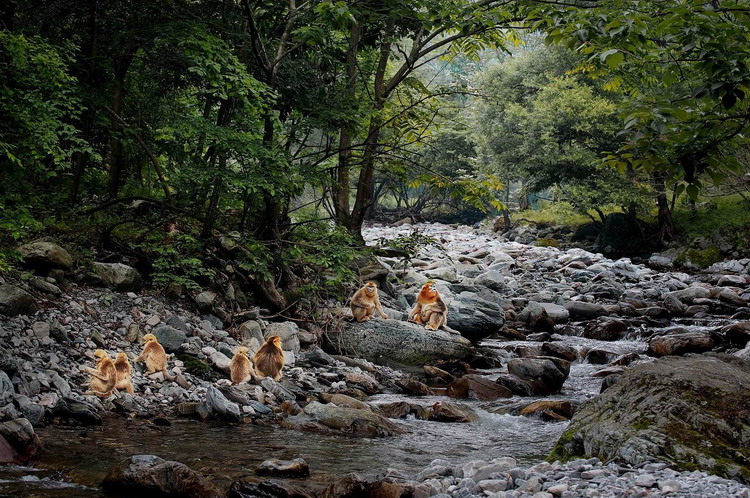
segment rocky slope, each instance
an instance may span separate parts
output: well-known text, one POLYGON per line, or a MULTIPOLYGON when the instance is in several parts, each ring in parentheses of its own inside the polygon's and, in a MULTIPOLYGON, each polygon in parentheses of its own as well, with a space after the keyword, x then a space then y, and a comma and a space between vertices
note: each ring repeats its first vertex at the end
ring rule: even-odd
MULTIPOLYGON (((547 396, 559 392, 568 378, 571 362, 602 363, 603 387, 620 386, 619 376, 627 382, 630 367, 653 362, 653 357, 719 350, 750 359, 746 346, 750 337, 750 259, 718 263, 702 273, 688 274, 605 257, 579 249, 562 250, 510 242, 468 227, 424 226, 372 227, 365 233, 370 242, 410 234, 417 228, 438 241, 421 249, 415 258, 381 257, 375 268, 364 268, 362 273, 379 281, 384 304, 391 319, 332 327, 322 344, 327 352, 314 345, 318 337, 292 322, 272 322, 260 318, 258 309, 241 312, 233 325, 216 317, 227 317, 212 289, 194 296, 194 303, 178 303, 138 292, 142 281, 123 265, 102 267, 77 284, 69 278, 70 262, 58 248, 35 247, 27 261, 36 274, 0 281, 0 400, 0 435, 11 450, 0 454, 7 461, 27 461, 39 448, 29 427, 48 423, 99 424, 105 411, 154 420, 180 416, 282 426, 287 428, 350 436, 389 437, 405 430, 391 418, 410 417, 458 422, 477 418, 460 407, 438 403, 426 410, 418 405, 376 407, 361 401, 369 395, 386 391, 429 396, 441 392, 457 398, 492 400, 517 396, 547 396), (135 396, 121 393, 106 400, 84 395, 87 380, 80 367, 93 365, 93 350, 124 351, 133 359, 140 353, 142 335, 154 332, 171 355, 170 366, 178 381, 166 383, 160 373, 146 377, 138 364, 134 371, 135 396), (253 351, 270 335, 281 335, 287 361, 283 380, 231 386, 227 379, 229 359, 241 343, 253 351), (448 329, 434 334, 402 321, 422 283, 433 279, 450 308, 448 329), (606 349, 579 352, 560 339, 568 334, 610 341, 628 338, 648 340, 650 357, 634 354, 621 356, 606 349), (515 340, 499 351, 469 344, 487 337, 515 340), (471 368, 493 368, 491 377, 471 368), (410 374, 391 366, 407 366, 410 374), (415 370, 430 364, 415 377, 415 370)), ((528 412, 552 420, 566 420, 576 407, 557 400, 557 405, 544 402, 528 412)), ((450 483, 432 490, 462 497, 485 493, 452 473, 450 483)), ((580 462, 550 470, 554 475, 580 477, 580 462)), ((619 485, 634 485, 616 468, 600 473, 619 485)), ((642 452, 628 465, 659 459, 659 455, 642 452)), ((519 491, 520 474, 504 479, 508 490, 519 491)), ((340 315, 342 303, 331 310, 340 315)), ((503 493, 500 483, 491 492, 503 493)))

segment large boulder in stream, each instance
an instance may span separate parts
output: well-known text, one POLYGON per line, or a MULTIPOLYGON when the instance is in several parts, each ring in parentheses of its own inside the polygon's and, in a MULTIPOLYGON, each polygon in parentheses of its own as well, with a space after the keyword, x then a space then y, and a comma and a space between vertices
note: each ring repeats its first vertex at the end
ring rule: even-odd
POLYGON ((118 463, 103 480, 102 487, 109 495, 124 496, 140 496, 172 498, 217 498, 223 495, 202 475, 192 470, 184 464, 174 461, 167 461, 157 456, 151 455, 134 455, 118 463))
POLYGON ((431 331, 419 325, 403 321, 374 319, 365 322, 348 324, 338 331, 328 331, 324 345, 329 352, 361 358, 383 365, 400 365, 421 366, 445 360, 465 360, 475 352, 469 340, 456 334, 452 334, 443 330, 431 331))
POLYGON ((726 354, 707 353, 702 355, 691 354, 684 357, 665 357, 651 363, 637 365, 623 373, 618 381, 599 396, 585 402, 575 414, 569 427, 561 437, 550 455, 550 459, 568 460, 572 458, 596 456, 604 460, 612 460, 632 466, 655 460, 669 463, 681 469, 701 469, 711 473, 750 482, 750 371, 750 363, 726 354))
POLYGON ((513 358, 507 363, 508 374, 500 374, 495 383, 508 389, 514 394, 522 396, 534 396, 555 394, 560 391, 570 372, 570 361, 555 357, 530 357, 526 358, 513 358))
POLYGON ((368 409, 359 409, 336 405, 332 403, 324 404, 314 401, 305 406, 301 414, 286 418, 281 425, 286 428, 331 434, 345 434, 357 437, 365 437, 369 438, 390 436, 404 433, 403 429, 398 425, 368 409))
POLYGON ((688 330, 680 328, 675 328, 662 335, 655 336, 650 339, 648 345, 648 354, 659 357, 671 355, 679 356, 688 353, 699 353, 711 351, 716 344, 712 333, 708 330, 688 330))
POLYGON ((0 424, 0 464, 24 464, 35 457, 39 452, 41 448, 41 443, 30 422, 25 418, 19 418, 1 423, 0 424))
POLYGON ((449 309, 447 326, 459 332, 465 337, 475 342, 485 338, 501 329, 505 322, 505 316, 502 307, 496 303, 485 300, 473 292, 464 291, 457 295, 444 298, 449 309))

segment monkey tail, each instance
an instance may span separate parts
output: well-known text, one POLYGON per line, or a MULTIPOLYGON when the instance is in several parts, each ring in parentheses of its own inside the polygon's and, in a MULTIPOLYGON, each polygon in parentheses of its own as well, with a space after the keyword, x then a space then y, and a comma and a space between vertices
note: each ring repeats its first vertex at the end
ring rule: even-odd
POLYGON ((168 372, 167 368, 165 367, 162 371, 163 375, 166 380, 174 382, 176 380, 176 376, 171 376, 168 372))

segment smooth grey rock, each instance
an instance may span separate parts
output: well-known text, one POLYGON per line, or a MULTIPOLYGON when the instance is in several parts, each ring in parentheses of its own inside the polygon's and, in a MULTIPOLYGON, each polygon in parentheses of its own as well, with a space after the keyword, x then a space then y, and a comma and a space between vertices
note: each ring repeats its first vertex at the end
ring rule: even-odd
POLYGON ((8 284, 2 284, 0 287, 0 314, 10 316, 25 315, 29 316, 34 314, 37 310, 37 306, 35 300, 32 295, 19 287, 8 284))
POLYGON ((141 275, 136 269, 127 265, 120 263, 111 263, 93 262, 93 269, 96 274, 104 283, 109 288, 122 292, 136 292, 141 289, 143 282, 141 275))
POLYGON ((598 304, 579 301, 570 301, 565 303, 565 307, 569 313, 570 318, 574 320, 584 320, 593 319, 603 315, 607 312, 604 307, 598 304))
POLYGON ((444 297, 449 310, 448 309, 447 325, 473 341, 478 341, 496 332, 502 328, 505 322, 505 316, 502 307, 496 303, 485 300, 475 293, 465 291, 453 297, 444 297))
POLYGON ((196 295, 194 299, 197 307, 203 313, 208 313, 212 311, 214 307, 217 296, 214 292, 208 291, 204 291, 196 295))
POLYGON ((237 404, 230 401, 213 385, 208 387, 206 395, 206 405, 210 412, 211 413, 220 418, 231 421, 238 422, 242 420, 241 410, 237 404))
POLYGON ((430 331, 419 325, 402 321, 377 319, 361 323, 350 323, 338 330, 329 331, 324 338, 324 347, 330 352, 366 359, 375 363, 386 365, 412 365, 421 366, 435 363, 441 360, 462 360, 471 356, 474 350, 470 342, 466 338, 440 330, 430 331))
POLYGON ((282 341, 282 349, 296 353, 300 352, 300 344, 298 336, 299 332, 299 328, 295 322, 282 322, 280 323, 270 323, 266 328, 263 335, 265 340, 272 336, 279 336, 282 341))
POLYGON ((154 336, 156 336, 157 340, 164 348, 167 353, 173 353, 177 352, 182 344, 189 341, 185 332, 168 325, 162 325, 156 327, 153 331, 154 336))

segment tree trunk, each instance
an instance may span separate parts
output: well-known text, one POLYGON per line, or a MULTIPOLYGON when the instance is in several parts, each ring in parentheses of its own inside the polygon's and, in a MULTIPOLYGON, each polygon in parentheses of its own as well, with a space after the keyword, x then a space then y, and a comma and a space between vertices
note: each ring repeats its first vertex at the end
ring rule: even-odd
POLYGON ((375 167, 375 156, 382 123, 382 119, 379 112, 382 107, 382 103, 371 118, 369 127, 368 136, 365 142, 360 173, 357 184, 356 199, 347 227, 350 233, 359 242, 363 243, 361 232, 365 217, 366 212, 372 201, 374 186, 373 182, 375 167))
POLYGON ((661 173, 651 173, 652 183, 657 194, 658 218, 658 242, 664 245, 674 239, 675 229, 672 215, 667 196, 665 182, 665 175, 661 173))
MULTIPOLYGON (((226 155, 222 153, 219 155, 218 164, 218 171, 216 172, 209 201, 203 226, 200 236, 203 239, 210 237, 214 226, 214 222, 217 215, 217 210, 223 185, 221 177, 221 172, 226 166, 226 155)), ((211 158, 211 166, 215 163, 215 156, 211 158)))
MULTIPOLYGON (((109 171, 108 188, 108 196, 111 198, 116 198, 119 192, 120 185, 123 172, 123 147, 122 138, 123 126, 121 122, 113 118, 110 134, 109 147, 107 162, 109 171)), ((129 67, 133 59, 133 55, 123 55, 118 57, 114 61, 114 73, 111 110, 118 116, 123 116, 122 109, 124 104, 125 90, 125 78, 129 67)))
MULTIPOLYGON (((339 156, 336 180, 333 187, 334 204, 336 220, 341 225, 347 226, 349 222, 350 208, 349 196, 350 190, 351 156, 352 137, 349 129, 345 126, 340 130, 339 151, 339 156)), ((361 33, 361 23, 355 22, 352 26, 349 41, 349 46, 346 54, 347 74, 346 97, 352 101, 356 94, 357 70, 357 56, 361 33)))

